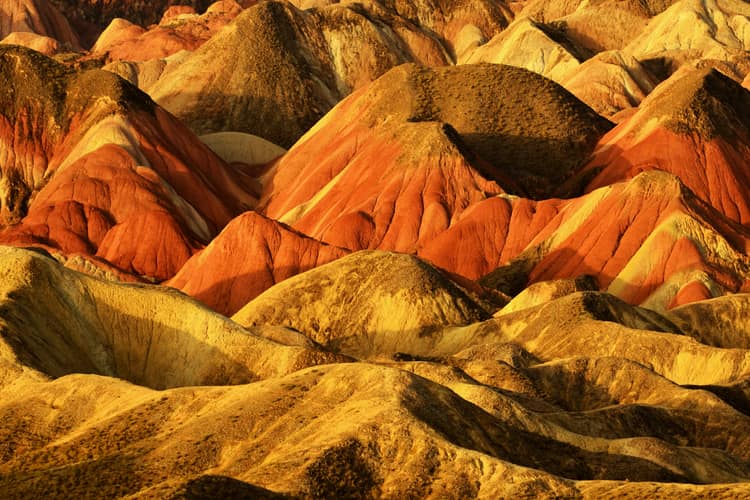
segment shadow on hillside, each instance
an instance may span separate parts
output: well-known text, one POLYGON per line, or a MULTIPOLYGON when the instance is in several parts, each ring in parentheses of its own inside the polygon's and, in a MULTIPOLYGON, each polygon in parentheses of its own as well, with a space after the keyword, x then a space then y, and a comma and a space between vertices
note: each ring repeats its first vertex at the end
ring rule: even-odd
POLYGON ((209 344, 180 329, 154 320, 144 310, 142 316, 136 316, 113 308, 104 301, 90 302, 71 307, 69 296, 53 291, 56 295, 50 303, 39 305, 35 304, 34 289, 13 293, 0 308, 0 316, 6 324, 0 333, 3 339, 12 349, 19 362, 54 378, 75 373, 86 373, 117 377, 133 383, 155 389, 199 385, 231 385, 252 382, 260 378, 247 365, 231 358, 215 346, 209 344))
POLYGON ((513 186, 500 185, 511 194, 526 197, 535 200, 541 200, 561 195, 559 188, 569 182, 568 192, 564 193, 564 198, 571 198, 582 195, 583 182, 571 182, 572 178, 576 177, 589 158, 597 142, 562 141, 540 137, 475 133, 471 134, 459 134, 466 146, 478 156, 497 168, 507 178, 518 184, 520 190, 514 193, 513 186))
POLYGON ((222 498, 230 498, 238 500, 270 500, 290 498, 290 497, 230 477, 217 475, 203 475, 190 480, 173 495, 169 500, 210 500, 222 498))
POLYGON ((750 418, 750 375, 730 385, 722 386, 713 385, 703 386, 698 386, 686 385, 685 388, 699 390, 705 390, 710 392, 717 396, 724 402, 739 412, 750 418))
POLYGON ((120 454, 93 459, 85 459, 72 463, 76 455, 84 454, 86 450, 75 450, 65 444, 51 447, 47 455, 41 456, 32 452, 22 455, 21 466, 0 475, 0 489, 5 499, 52 498, 118 498, 133 494, 150 485, 149 480, 142 475, 141 457, 128 454, 120 454), (67 451, 71 455, 62 455, 63 451, 67 451))
POLYGON ((575 446, 557 441, 496 419, 480 408, 462 399, 458 396, 424 379, 416 378, 411 388, 423 397, 417 398, 404 398, 403 403, 412 414, 438 432, 446 439, 458 446, 474 450, 520 465, 546 471, 566 478, 578 480, 590 480, 597 479, 670 482, 689 482, 690 478, 673 472, 653 462, 640 458, 601 452, 591 452, 575 446))
MULTIPOLYGON (((228 131, 247 133, 261 137, 287 150, 321 119, 333 107, 319 94, 311 81, 297 83, 304 87, 292 94, 289 89, 272 88, 280 94, 274 99, 257 95, 237 95, 225 93, 180 94, 180 102, 197 103, 188 109, 169 111, 173 115, 197 136, 210 133, 228 131), (296 97, 295 102, 287 102, 290 96, 296 97)), ((171 97, 161 100, 171 102, 171 97)), ((166 110, 169 106, 162 106, 166 110)))

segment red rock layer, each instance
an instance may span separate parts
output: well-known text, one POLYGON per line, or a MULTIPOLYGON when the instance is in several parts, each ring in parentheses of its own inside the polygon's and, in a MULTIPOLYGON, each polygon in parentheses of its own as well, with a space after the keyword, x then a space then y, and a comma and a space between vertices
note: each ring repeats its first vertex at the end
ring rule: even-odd
POLYGON ((353 249, 378 248, 410 253, 415 251, 419 242, 428 240, 448 228, 454 219, 467 207, 503 190, 497 183, 482 176, 470 160, 463 156, 452 132, 443 125, 434 123, 407 124, 391 133, 374 133, 362 126, 354 126, 333 136, 330 143, 313 139, 303 143, 276 164, 272 184, 292 187, 281 195, 268 198, 265 208, 268 215, 290 223, 297 229, 331 244, 353 249), (304 171, 305 182, 292 183, 299 171, 304 171), (307 159, 311 157, 323 159, 310 166, 307 159))
MULTIPOLYGON (((665 128, 657 128, 635 144, 620 141, 599 151, 591 161, 590 168, 602 170, 588 185, 587 191, 631 178, 644 170, 657 169, 675 174, 696 194, 733 220, 745 224, 750 223, 750 193, 746 188, 750 183, 750 135, 740 141, 731 138, 717 137, 708 140, 697 133, 678 133, 665 128)), ((616 129, 602 139, 603 144, 618 134, 616 129)))
POLYGON ((227 24, 242 11, 242 7, 233 0, 222 0, 211 5, 204 15, 198 15, 188 6, 171 7, 165 14, 160 23, 146 29, 122 19, 115 19, 101 35, 92 49, 92 54, 99 56, 105 55, 108 61, 124 60, 129 61, 144 61, 166 57, 182 50, 195 50, 227 24))
MULTIPOLYGON (((525 263, 527 283, 578 276, 588 274, 596 276, 601 286, 630 303, 641 304, 648 300, 656 300, 661 308, 704 298, 706 294, 690 283, 696 273, 707 276, 722 289, 729 291, 745 290, 748 282, 746 255, 750 245, 750 232, 704 203, 685 187, 677 178, 663 172, 647 172, 626 183, 622 183, 595 191, 581 198, 564 202, 518 256, 525 263), (663 292, 662 299, 652 295, 671 280, 678 289, 663 292)), ((454 260, 460 262, 458 256, 449 257, 451 241, 457 244, 463 235, 458 224, 438 239, 441 244, 437 249, 425 248, 421 254, 448 268, 454 260)), ((505 239, 495 240, 491 232, 483 238, 475 237, 471 249, 463 248, 461 252, 480 251, 499 260, 515 257, 505 252, 508 240, 513 241, 514 233, 509 231, 505 239)), ((532 216, 525 225, 533 227, 537 224, 532 216)), ((508 220, 507 210, 496 214, 508 220)), ((461 269, 464 273, 472 268, 464 265, 461 269)), ((538 207, 551 202, 541 202, 538 207)))
POLYGON ((419 248, 418 255, 429 260, 438 266, 471 279, 477 279, 483 276, 521 254, 542 230, 547 229, 566 204, 564 200, 555 200, 535 201, 522 198, 493 197, 472 206, 464 212, 452 226, 419 248))
POLYGON ((329 262, 347 254, 346 250, 324 244, 296 232, 285 226, 254 212, 246 212, 233 220, 205 249, 193 256, 167 285, 181 289, 220 313, 230 316, 258 295, 275 284, 297 274, 329 262))
POLYGON ((679 177, 686 186, 702 199, 732 220, 745 224, 750 223, 750 167, 750 93, 734 81, 715 70, 692 70, 680 72, 659 87, 643 103, 639 111, 603 137, 592 159, 583 171, 596 174, 588 184, 587 191, 631 178, 645 170, 657 169, 669 172, 679 177))
POLYGON ((220 231, 231 218, 254 204, 255 199, 246 192, 241 178, 171 115, 157 107, 143 94, 110 73, 96 70, 75 74, 39 56, 21 49, 8 49, 0 54, 0 66, 11 81, 25 79, 26 89, 13 94, 4 108, 7 114, 0 116, 0 155, 4 159, 1 186, 3 223, 8 225, 0 234, 0 241, 9 244, 40 244, 71 254, 82 253, 101 257, 121 270, 160 281, 171 277, 193 253, 220 231), (67 99, 62 101, 57 89, 62 88, 67 99), (33 96, 23 94, 29 89, 33 96))

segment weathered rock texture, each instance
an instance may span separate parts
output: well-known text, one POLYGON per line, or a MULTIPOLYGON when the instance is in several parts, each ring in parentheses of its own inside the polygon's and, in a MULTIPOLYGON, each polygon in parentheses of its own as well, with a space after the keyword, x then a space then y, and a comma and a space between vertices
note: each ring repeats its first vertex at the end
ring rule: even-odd
POLYGON ((251 206, 256 199, 244 189, 242 174, 233 170, 169 114, 154 104, 149 97, 115 75, 99 70, 72 71, 32 51, 19 48, 1 48, 0 71, 9 83, 0 94, 0 213, 0 240, 19 244, 40 244, 71 254, 95 255, 125 272, 160 280, 171 277, 202 243, 207 243, 232 217, 251 206))

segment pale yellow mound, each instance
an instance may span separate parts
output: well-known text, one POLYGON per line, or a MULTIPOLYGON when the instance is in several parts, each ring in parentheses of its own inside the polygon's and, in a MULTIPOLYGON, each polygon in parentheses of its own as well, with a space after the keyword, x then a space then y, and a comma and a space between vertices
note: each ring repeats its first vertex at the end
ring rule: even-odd
POLYGON ((0 41, 0 44, 15 45, 23 46, 39 52, 49 56, 53 55, 58 52, 60 43, 53 38, 50 37, 29 32, 12 32, 0 41))
POLYGON ((219 132, 205 135, 200 137, 201 141, 208 146, 219 156, 228 163, 240 162, 252 165, 268 163, 284 154, 286 150, 260 137, 251 134, 247 134, 239 132, 219 132))
POLYGON ((506 305, 494 315, 502 315, 537 306, 572 293, 583 291, 595 291, 599 289, 595 278, 588 276, 579 277, 581 278, 538 282, 529 286, 516 296, 506 305))
POLYGON ((680 0, 651 20, 647 27, 624 50, 640 59, 646 59, 674 51, 688 51, 696 58, 707 58, 726 59, 733 53, 750 49, 750 6, 742 0, 680 0))
POLYGON ((551 29, 528 18, 522 18, 514 23, 487 43, 478 48, 459 62, 470 63, 477 63, 484 62, 498 64, 504 64, 524 68, 549 78, 559 83, 572 71, 581 65, 578 58, 583 54, 577 54, 575 48, 556 42, 548 33, 551 29))
POLYGON ((119 284, 101 280, 66 269, 50 258, 33 251, 0 246, 0 329, 3 341, 0 345, 0 356, 8 369, 1 372, 3 384, 19 375, 19 369, 32 369, 52 377, 73 373, 94 373, 113 376, 155 388, 205 384, 235 384, 286 373, 315 362, 341 358, 299 347, 286 346, 264 338, 261 330, 247 330, 202 306, 179 292, 153 286, 119 284))
POLYGON ((267 290, 234 315, 233 319, 243 325, 284 325, 298 330, 319 343, 349 354, 363 356, 383 352, 407 351, 416 339, 429 338, 431 333, 451 325, 465 325, 488 317, 486 310, 466 291, 444 274, 418 258, 409 255, 378 251, 361 251, 288 279, 267 290))

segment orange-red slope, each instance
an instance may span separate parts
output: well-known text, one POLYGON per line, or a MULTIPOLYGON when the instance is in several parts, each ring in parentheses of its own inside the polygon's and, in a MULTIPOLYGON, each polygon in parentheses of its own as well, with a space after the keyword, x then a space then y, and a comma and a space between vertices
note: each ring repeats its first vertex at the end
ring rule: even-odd
POLYGON ((658 169, 675 174, 695 194, 732 220, 745 224, 750 222, 750 143, 750 93, 734 81, 715 70, 697 70, 685 68, 655 90, 642 104, 638 112, 604 136, 584 172, 593 176, 586 189, 591 190, 630 178, 645 170, 658 169))
POLYGON ((107 60, 144 61, 167 57, 182 50, 195 50, 227 24, 242 11, 242 7, 233 0, 222 0, 211 5, 204 14, 199 15, 189 8, 182 11, 172 8, 168 9, 159 24, 144 28, 123 19, 115 19, 99 37, 92 49, 92 53, 97 56, 106 55, 107 60))
POLYGON ((496 65, 471 65, 433 70, 404 64, 343 101, 311 129, 297 144, 271 167, 264 177, 264 192, 259 207, 267 216, 278 219, 317 239, 354 250, 368 248, 413 252, 456 223, 468 207, 505 191, 520 192, 535 185, 540 194, 546 189, 543 177, 549 183, 574 171, 609 124, 558 85, 530 72, 518 68, 496 65), (520 97, 521 88, 536 90, 520 97), (534 107, 541 100, 546 105, 534 107))
POLYGON ((347 254, 346 250, 324 244, 296 232, 285 226, 254 212, 246 212, 236 218, 203 250, 191 258, 174 278, 165 284, 178 288, 200 300, 213 309, 228 316, 233 314, 255 297, 276 283, 297 274, 334 260, 347 254))
POLYGON ((646 172, 627 182, 599 189, 576 199, 535 201, 504 196, 487 199, 466 210, 450 228, 419 248, 417 254, 448 270, 475 280, 489 272, 483 283, 498 286, 511 293, 531 283, 590 274, 596 277, 601 287, 634 304, 646 303, 657 308, 666 308, 730 291, 746 290, 748 283, 750 232, 701 201, 674 176, 661 172, 646 172))
POLYGON ((13 86, 14 91, 5 97, 0 115, 0 154, 4 159, 4 181, 0 190, 3 223, 7 225, 0 233, 0 241, 9 244, 42 244, 66 253, 82 253, 101 256, 121 270, 161 281, 172 276, 195 250, 209 241, 232 217, 252 206, 256 200, 244 190, 244 180, 173 117, 153 104, 147 96, 112 74, 97 70, 78 73, 69 71, 37 54, 15 48, 0 52, 0 67, 11 81, 27 84, 13 86))
MULTIPOLYGON (((744 290, 748 283, 748 265, 747 252, 750 247, 750 233, 700 200, 672 175, 660 172, 647 172, 630 181, 599 189, 578 199, 566 201, 518 257, 526 262, 527 283, 590 274, 596 276, 601 286, 634 305, 649 301, 653 306, 664 308, 712 293, 744 290)), ((484 247, 485 253, 499 259, 514 256, 503 253, 507 239, 514 239, 512 231, 499 245, 488 238, 475 242, 476 247, 484 247)), ((447 252, 451 240, 458 241, 460 234, 452 235, 453 229, 444 234, 441 249, 447 252)), ((437 260, 438 265, 445 265, 446 258, 427 247, 421 254, 437 260)))

